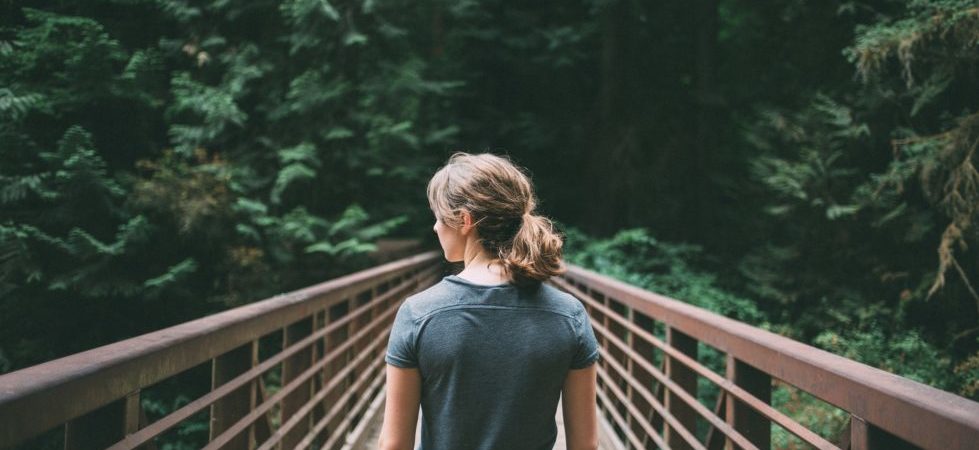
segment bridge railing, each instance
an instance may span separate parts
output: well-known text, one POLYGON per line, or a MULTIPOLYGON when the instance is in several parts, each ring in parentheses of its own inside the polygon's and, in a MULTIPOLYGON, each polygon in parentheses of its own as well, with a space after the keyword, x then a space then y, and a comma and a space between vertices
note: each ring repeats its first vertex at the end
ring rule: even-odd
POLYGON ((942 450, 979 448, 979 403, 854 361, 570 264, 568 272, 550 282, 580 299, 587 308, 604 355, 599 364, 599 406, 628 448, 718 449, 723 448, 771 449, 773 424, 813 447, 820 449, 886 449, 920 448, 942 450), (772 407, 772 384, 777 379, 847 412, 850 421, 842 436, 826 439, 772 407), (725 354, 725 373, 717 373, 698 360, 698 349, 703 344, 725 354), (721 390, 713 409, 698 401, 698 384, 707 382, 721 390), (705 421, 708 428, 705 438, 697 438, 697 421, 705 421), (656 335, 655 329, 663 329, 662 338, 656 335))
MULTIPOLYGON (((12 446, 52 429, 63 429, 65 449, 154 449, 155 438, 198 414, 208 414, 209 443, 204 448, 351 448, 368 402, 383 388, 383 349, 396 308, 406 296, 428 286, 441 275, 442 259, 438 252, 428 252, 197 320, 0 376, 0 449, 12 446), (140 391, 203 364, 210 365, 210 390, 151 423, 141 408, 140 391), (281 338, 281 348, 273 354, 259 359, 259 340, 271 335, 281 338), (272 370, 280 375, 280 387, 274 392, 266 391, 263 376, 272 370)), ((571 265, 567 274, 551 281, 585 303, 604 353, 599 366, 599 401, 606 418, 629 448, 770 448, 774 425, 816 448, 889 449, 972 449, 979 440, 979 403, 876 369, 571 265), (846 411, 850 418, 846 433, 832 443, 771 406, 772 382, 778 379, 846 411), (698 360, 698 348, 704 344, 725 353, 725 374, 716 373, 698 360), (697 398, 698 383, 715 384, 722 392, 713 408, 704 407, 697 398), (697 439, 697 420, 710 426, 705 439, 697 439), (657 326, 666 329, 663 339, 655 335, 657 326)))
POLYGON ((0 448, 10 447, 57 428, 63 428, 65 449, 156 449, 155 439, 193 416, 209 414, 209 441, 205 449, 351 448, 350 432, 356 428, 370 399, 381 390, 384 377, 383 352, 397 307, 407 295, 430 286, 442 274, 443 260, 439 251, 413 256, 186 323, 108 345, 0 376, 0 448), (140 391, 203 364, 210 364, 210 390, 153 422, 148 422, 140 400, 140 391), (259 360, 259 340, 270 335, 283 343, 276 353, 259 360), (264 376, 271 371, 278 374, 281 386, 273 393, 265 389, 264 376))

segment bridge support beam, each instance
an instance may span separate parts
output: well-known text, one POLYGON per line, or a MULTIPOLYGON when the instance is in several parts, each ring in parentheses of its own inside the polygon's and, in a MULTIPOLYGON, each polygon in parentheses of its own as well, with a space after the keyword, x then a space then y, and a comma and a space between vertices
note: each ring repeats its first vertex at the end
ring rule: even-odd
MULTIPOLYGON (((726 422, 760 449, 771 449, 771 426, 768 419, 730 394, 726 394, 726 422)), ((766 404, 771 404, 771 376, 747 364, 728 354, 726 362, 726 377, 734 383, 748 392, 758 399, 766 404)), ((726 448, 735 448, 729 441, 726 448)))
MULTIPOLYGON (((345 377, 324 397, 320 407, 321 413, 314 415, 315 422, 319 422, 325 415, 339 400, 347 390, 349 377, 345 377)), ((337 347, 345 343, 349 336, 349 325, 341 327, 325 335, 322 341, 324 356, 332 351, 337 347)), ((325 365, 321 374, 323 387, 334 380, 336 374, 344 368, 348 361, 349 351, 340 355, 331 362, 325 365)), ((349 312, 349 307, 352 300, 348 298, 324 311, 323 326, 325 327, 345 317, 349 312)), ((336 415, 325 427, 324 434, 328 434, 334 432, 345 415, 341 413, 336 415)), ((333 450, 325 448, 322 450, 333 450)))
MULTIPOLYGON (((283 361, 282 372, 282 385, 286 386, 311 366, 313 359, 314 347, 310 347, 299 351, 283 361)), ((282 401, 282 418, 290 418, 311 399, 313 387, 312 379, 306 381, 294 391, 285 396, 282 401)), ((283 350, 288 348, 312 333, 313 324, 312 317, 299 321, 285 328, 283 339, 283 350)), ((310 418, 301 421, 283 437, 281 449, 292 449, 310 430, 310 418)))
MULTIPOLYGON (((257 389, 256 382, 252 381, 234 391, 212 404, 210 410, 210 440, 213 440, 249 413, 256 406, 257 389)), ((258 350, 257 341, 253 341, 225 353, 212 360, 212 390, 217 388, 253 367, 258 361, 258 350)), ((242 433, 227 443, 226 449, 255 449, 256 442, 253 425, 247 433, 242 433)))
MULTIPOLYGON (((697 375, 694 371, 668 355, 664 355, 666 364, 666 375, 674 382, 694 398, 697 398, 697 375)), ((696 433, 696 420, 698 416, 696 411, 670 390, 667 390, 665 406, 669 413, 685 428, 692 433, 696 433)), ((667 344, 695 360, 696 360, 698 343, 695 339, 669 326, 666 331, 667 344)), ((664 439, 671 448, 681 450, 692 449, 685 439, 667 423, 664 426, 664 439)))
POLYGON ((920 448, 908 443, 888 432, 867 422, 862 418, 851 414, 849 426, 849 441, 848 445, 841 445, 842 448, 848 450, 907 450, 918 449, 920 448))
POLYGON ((140 402, 140 391, 136 390, 123 398, 112 402, 105 406, 78 418, 66 423, 64 429, 64 450, 80 450, 107 447, 124 438, 126 434, 134 433, 139 430, 141 409, 140 402))

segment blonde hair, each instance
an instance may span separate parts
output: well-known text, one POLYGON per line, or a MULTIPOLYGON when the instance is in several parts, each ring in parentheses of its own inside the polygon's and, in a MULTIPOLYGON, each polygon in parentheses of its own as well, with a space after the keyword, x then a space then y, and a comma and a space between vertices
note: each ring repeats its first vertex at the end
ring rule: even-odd
POLYGON ((562 260, 563 235, 555 230, 553 222, 546 217, 534 214, 537 202, 529 177, 507 157, 488 153, 474 154, 456 152, 451 155, 446 164, 435 173, 429 182, 427 192, 430 208, 443 223, 457 229, 463 224, 461 212, 467 210, 474 221, 480 244, 502 262, 507 276, 518 286, 531 285, 565 272, 562 260))

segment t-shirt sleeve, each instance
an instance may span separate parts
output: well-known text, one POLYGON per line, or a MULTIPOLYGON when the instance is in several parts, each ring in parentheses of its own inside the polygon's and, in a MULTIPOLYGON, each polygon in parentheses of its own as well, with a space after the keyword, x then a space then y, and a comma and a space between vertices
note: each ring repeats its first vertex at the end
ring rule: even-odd
POLYGON ((413 368, 418 366, 417 350, 415 343, 415 325, 408 302, 406 301, 401 304, 396 314, 389 337, 385 358, 386 363, 399 367, 406 368, 413 368))
POLYGON ((587 367, 596 361, 600 359, 599 346, 592 327, 590 317, 582 305, 576 316, 577 351, 571 365, 570 369, 581 369, 587 367))

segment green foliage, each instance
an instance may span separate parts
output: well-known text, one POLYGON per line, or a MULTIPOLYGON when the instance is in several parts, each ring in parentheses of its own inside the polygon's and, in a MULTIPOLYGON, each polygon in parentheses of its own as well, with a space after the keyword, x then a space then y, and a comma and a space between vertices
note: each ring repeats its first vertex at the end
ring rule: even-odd
MULTIPOLYGON (((832 406, 805 392, 785 383, 775 381, 773 386, 771 403, 774 408, 784 413, 800 424, 831 442, 835 442, 841 434, 849 419, 849 413, 832 406)), ((779 449, 788 449, 809 448, 810 446, 775 423, 771 424, 772 448, 779 449)))
POLYGON ((182 282, 186 282, 186 275, 194 272, 197 268, 197 264, 192 258, 188 258, 175 265, 168 268, 167 272, 157 277, 145 281, 143 286, 150 288, 159 288, 170 284, 177 285, 182 282))
MULTIPOLYGON (((188 450, 200 448, 207 444, 209 435, 209 415, 205 414, 197 414, 186 420, 182 421, 176 425, 174 430, 169 433, 163 438, 157 440, 157 447, 162 450, 188 450)), ((185 395, 179 394, 169 402, 162 399, 157 399, 153 397, 141 398, 141 405, 148 417, 161 418, 194 400, 185 395)))
POLYGON ((738 266, 747 289, 779 314, 772 316, 801 341, 815 342, 844 355, 944 389, 974 395, 970 389, 975 375, 968 361, 978 348, 966 338, 973 335, 979 309, 975 272, 975 245, 979 238, 975 225, 979 215, 979 157, 974 153, 979 138, 975 91, 965 79, 976 69, 974 51, 979 41, 979 16, 973 2, 953 0, 917 0, 900 5, 851 3, 841 14, 858 16, 874 10, 865 23, 856 26, 853 41, 841 50, 855 66, 862 82, 830 85, 828 93, 802 92, 801 105, 760 107, 755 122, 744 126, 744 141, 759 153, 751 159, 751 175, 764 194, 761 208, 768 216, 758 229, 768 242, 749 250, 738 266), (924 302, 938 296, 941 302, 924 302))
POLYGON ((124 191, 116 181, 108 176, 105 163, 94 149, 90 133, 76 126, 66 131, 55 152, 41 152, 35 164, 45 170, 30 175, 0 176, 11 181, 0 196, 11 218, 0 225, 0 247, 10 249, 3 259, 4 291, 13 292, 19 287, 13 280, 22 280, 50 291, 70 290, 88 298, 101 298, 108 295, 132 295, 140 289, 129 280, 120 279, 114 272, 125 259, 126 249, 140 245, 147 237, 147 223, 143 216, 134 216, 119 224, 114 236, 96 237, 104 225, 103 216, 113 217, 118 214, 118 202, 124 191))
POLYGON ((321 164, 316 152, 316 148, 311 143, 303 143, 296 146, 279 151, 279 160, 282 167, 271 191, 271 201, 275 204, 281 203, 281 198, 282 194, 289 185, 297 181, 305 179, 315 179, 316 175, 316 170, 321 164))
POLYGON ((824 94, 817 94, 807 107, 797 111, 762 109, 756 123, 747 128, 746 140, 762 152, 750 160, 752 177, 766 191, 765 220, 759 225, 769 237, 768 242, 750 249, 737 268, 746 281, 746 289, 781 317, 775 321, 792 325, 794 337, 807 341, 824 328, 836 329, 853 325, 851 320, 891 312, 881 301, 879 290, 861 292, 858 284, 844 284, 839 281, 852 278, 846 271, 869 274, 887 272, 876 259, 866 260, 856 257, 866 249, 884 251, 894 243, 866 240, 862 237, 875 231, 865 218, 874 204, 859 195, 863 188, 861 149, 868 144, 869 126, 855 118, 853 109, 824 94))
POLYGON ((857 172, 855 168, 846 166, 843 158, 849 150, 870 132, 867 125, 855 121, 849 108, 819 93, 808 108, 790 115, 773 110, 763 110, 761 122, 746 136, 753 145, 769 152, 751 160, 754 176, 775 194, 775 200, 782 200, 765 208, 772 216, 809 216, 817 220, 816 214, 824 214, 827 220, 836 220, 855 213, 860 209, 847 198, 847 185, 857 172), (805 207, 808 211, 798 211, 796 207, 805 207), (787 158, 778 154, 792 155, 787 158))
POLYGON ((826 331, 815 338, 814 344, 827 350, 901 376, 945 390, 955 391, 952 380, 948 375, 951 369, 949 357, 924 340, 919 333, 913 330, 886 331, 879 326, 870 326, 865 329, 854 328, 839 332, 826 331))
POLYGON ((979 114, 973 104, 950 101, 950 90, 960 87, 956 74, 975 68, 974 50, 979 46, 979 12, 973 2, 962 0, 918 0, 908 3, 906 12, 898 17, 860 28, 854 45, 844 50, 866 81, 886 86, 896 78, 884 63, 896 58, 901 67, 900 76, 905 82, 905 92, 893 96, 911 103, 909 116, 917 116, 926 108, 936 119, 924 118, 916 127, 895 129, 892 144, 896 155, 888 169, 872 186, 874 192, 891 189, 900 194, 906 185, 917 182, 930 206, 942 212, 948 220, 938 246, 939 266, 926 297, 934 296, 946 283, 945 274, 953 269, 979 309, 979 296, 961 264, 955 248, 964 253, 968 243, 979 243, 979 232, 974 225, 979 217, 979 174, 975 167, 979 162, 975 151, 979 136, 979 114), (915 72, 926 76, 916 78, 915 72))
POLYGON ((606 239, 596 239, 588 236, 576 228, 566 227, 567 243, 565 249, 567 262, 587 267, 630 284, 680 300, 708 310, 758 326, 765 320, 763 314, 752 301, 734 294, 719 286, 716 276, 710 273, 708 260, 699 246, 690 244, 662 242, 651 236, 648 230, 640 228, 623 230, 606 239))
MULTIPOLYGON (((888 18, 872 24, 857 26, 857 36, 853 45, 844 50, 844 54, 854 63, 865 80, 884 70, 885 63, 895 56, 901 65, 901 74, 910 88, 915 82, 911 64, 923 66, 921 70, 943 72, 950 66, 969 58, 968 53, 975 50, 979 43, 979 15, 973 0, 912 0, 907 3, 906 13, 894 18, 888 18)), ((940 78, 947 78, 949 74, 943 73, 940 78)), ((948 85, 948 80, 938 82, 948 85)))
POLYGON ((111 37, 103 25, 89 17, 65 15, 24 6, 22 11, 29 26, 18 29, 10 49, 0 63, 0 68, 13 91, 28 95, 39 95, 45 101, 35 104, 42 112, 59 116, 76 108, 83 108, 99 99, 114 94, 110 89, 116 76, 116 72, 126 60, 126 53, 119 41, 111 37))
POLYGON ((0 204, 4 209, 0 225, 0 349, 10 370, 314 283, 366 265, 375 240, 400 230, 412 217, 404 207, 404 186, 420 183, 434 159, 421 146, 448 143, 458 127, 434 119, 439 109, 430 99, 451 96, 459 82, 432 79, 421 41, 392 33, 399 22, 418 20, 399 1, 363 6, 298 1, 258 4, 121 1, 84 9, 62 4, 10 5, 0 40, 0 204), (44 329, 27 332, 24 327, 41 323, 44 329))
POLYGON ((174 75, 172 81, 174 102, 168 110, 168 118, 175 122, 170 128, 169 134, 177 149, 184 156, 190 155, 197 147, 213 141, 220 137, 233 126, 242 127, 248 115, 240 110, 234 100, 234 95, 227 86, 215 87, 205 85, 192 79, 188 72, 181 72, 174 75), (199 124, 186 124, 179 121, 183 115, 199 121, 199 124))
MULTIPOLYGON (((979 350, 960 362, 953 368, 957 381, 955 384, 959 386, 958 393, 963 396, 979 401, 979 350)), ((979 337, 974 341, 979 345, 979 337)))
POLYGON ((44 98, 42 95, 36 93, 18 94, 8 88, 2 88, 0 91, 0 113, 4 119, 15 121, 22 118, 28 111, 38 106, 44 98))

